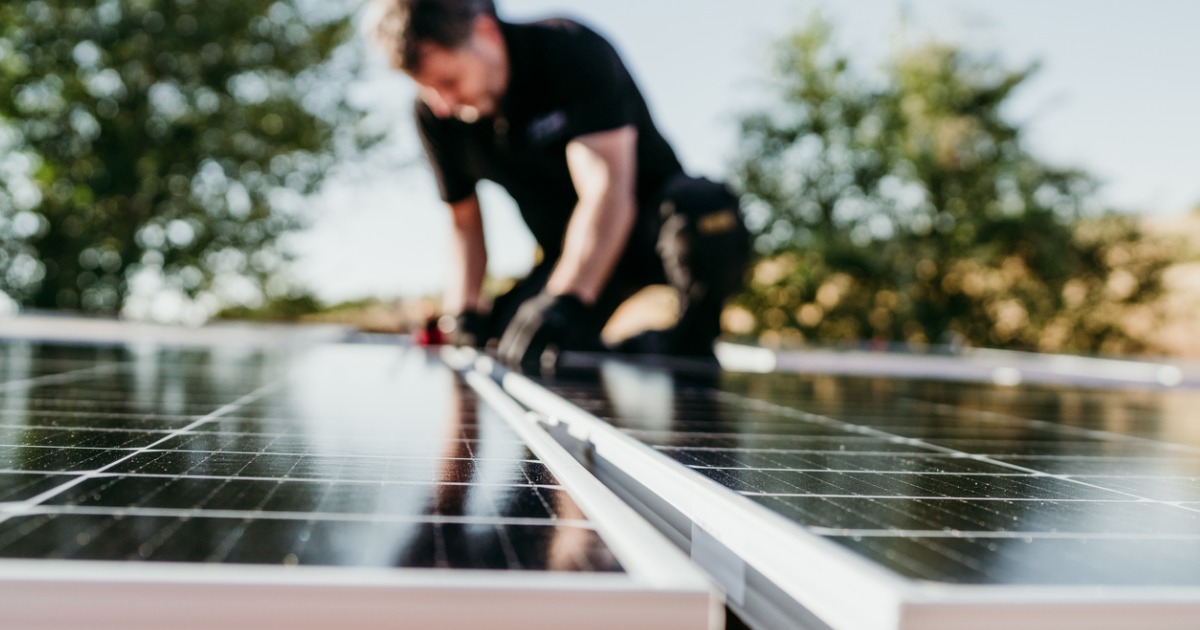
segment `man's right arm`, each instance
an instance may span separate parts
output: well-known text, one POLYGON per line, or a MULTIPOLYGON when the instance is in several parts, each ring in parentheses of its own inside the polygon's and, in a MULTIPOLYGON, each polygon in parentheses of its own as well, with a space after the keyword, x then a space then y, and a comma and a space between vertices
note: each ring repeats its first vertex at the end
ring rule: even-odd
POLYGON ((449 204, 452 220, 450 251, 451 256, 448 281, 443 299, 443 312, 450 314, 461 314, 465 312, 477 312, 481 310, 481 293, 487 265, 487 256, 479 198, 473 194, 462 200, 449 204))

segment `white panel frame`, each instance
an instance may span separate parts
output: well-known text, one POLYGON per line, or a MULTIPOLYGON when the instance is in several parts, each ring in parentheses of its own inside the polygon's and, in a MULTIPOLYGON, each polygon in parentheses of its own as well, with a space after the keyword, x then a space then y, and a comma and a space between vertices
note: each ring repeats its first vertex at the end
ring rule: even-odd
POLYGON ((914 378, 991 383, 1004 386, 1027 384, 1157 388, 1200 388, 1200 366, 1174 361, 1136 360, 967 348, 958 354, 921 354, 815 349, 795 351, 779 351, 758 347, 721 342, 716 344, 715 351, 722 368, 732 371, 755 373, 783 373, 914 378))
POLYGON ((422 628, 610 628, 615 625, 640 628, 705 628, 704 602, 681 602, 682 598, 653 593, 628 576, 468 571, 282 567, 58 561, 0 561, 0 619, 5 628, 79 629, 254 628, 323 629, 345 627, 366 630, 403 627, 422 628))

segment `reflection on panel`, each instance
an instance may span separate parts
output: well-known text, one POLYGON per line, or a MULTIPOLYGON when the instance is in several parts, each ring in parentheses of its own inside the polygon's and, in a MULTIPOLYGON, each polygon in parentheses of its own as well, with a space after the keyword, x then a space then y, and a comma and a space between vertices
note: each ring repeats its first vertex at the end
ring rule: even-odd
POLYGON ((578 372, 541 379, 545 386, 706 479, 782 515, 808 530, 909 578, 952 583, 1096 585, 1200 585, 1200 396, 1200 392, 997 386, 939 381, 821 376, 672 373, 664 369, 609 362, 593 373, 578 372))
POLYGON ((0 342, 0 558, 24 558, 573 571, 620 571, 618 563, 554 475, 531 454, 502 418, 478 401, 447 368, 423 352, 413 349, 330 346, 291 350, 108 348, 0 342))
POLYGON ((316 518, 239 518, 53 513, 17 517, 0 524, 0 553, 10 558, 252 563, 257 564, 428 567, 460 569, 597 571, 612 569, 611 560, 597 536, 588 528, 568 525, 483 522, 418 522, 316 518), (573 538, 569 553, 552 558, 550 540, 573 538))

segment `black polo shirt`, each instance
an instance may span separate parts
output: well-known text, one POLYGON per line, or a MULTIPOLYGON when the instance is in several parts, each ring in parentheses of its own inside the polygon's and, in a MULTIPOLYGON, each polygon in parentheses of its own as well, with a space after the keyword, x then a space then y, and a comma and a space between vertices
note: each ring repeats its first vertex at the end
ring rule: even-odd
POLYGON ((523 217, 548 259, 561 254, 562 242, 577 196, 566 162, 566 146, 573 138, 632 125, 637 129, 637 195, 640 212, 655 212, 650 203, 667 178, 683 170, 674 152, 655 126, 643 97, 614 48, 597 33, 573 21, 558 19, 528 24, 500 23, 510 60, 510 83, 495 116, 468 124, 456 119, 439 119, 418 99, 416 110, 418 128, 445 202, 454 203, 472 195, 479 180, 490 180, 505 188, 518 204, 523 217))

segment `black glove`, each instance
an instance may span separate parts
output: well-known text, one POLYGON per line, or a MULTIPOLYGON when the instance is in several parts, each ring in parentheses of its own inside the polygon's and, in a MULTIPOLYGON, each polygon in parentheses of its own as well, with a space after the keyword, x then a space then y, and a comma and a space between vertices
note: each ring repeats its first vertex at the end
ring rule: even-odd
POLYGON ((490 322, 488 317, 475 311, 465 311, 457 315, 445 315, 439 319, 438 325, 447 343, 458 346, 483 347, 490 337, 490 322))
POLYGON ((587 307, 574 295, 555 295, 541 293, 522 304, 501 338, 498 350, 500 358, 507 363, 527 369, 537 369, 542 367, 543 355, 547 350, 558 352, 569 343, 573 326, 578 327, 587 307))

